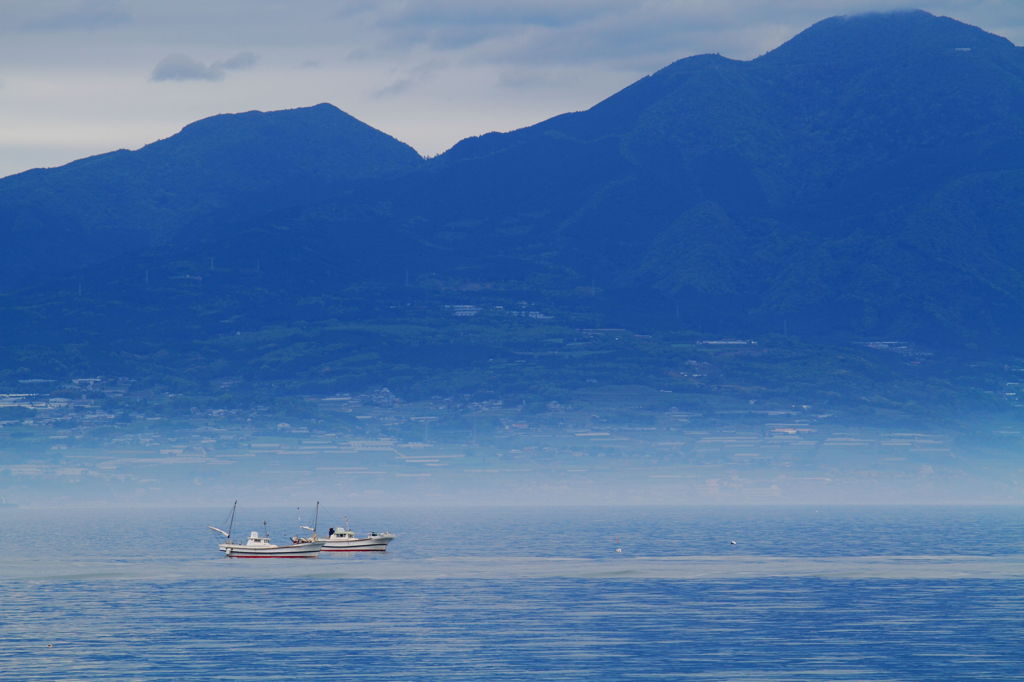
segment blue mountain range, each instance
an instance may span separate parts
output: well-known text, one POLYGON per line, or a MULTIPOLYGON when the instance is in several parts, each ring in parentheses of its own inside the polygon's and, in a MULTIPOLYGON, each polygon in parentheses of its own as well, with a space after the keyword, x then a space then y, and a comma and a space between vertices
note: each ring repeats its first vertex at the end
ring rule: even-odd
POLYGON ((994 357, 1012 356, 1024 323, 1024 49, 978 28, 920 11, 827 18, 755 60, 739 61, 708 54, 681 59, 589 108, 515 131, 469 138, 430 160, 329 104, 290 110, 213 116, 136 151, 119 151, 0 179, 0 297, 7 375, 85 372, 300 380, 304 388, 386 383, 424 391, 422 371, 474 386, 514 374, 520 360, 548 373, 537 338, 571 340, 582 329, 625 328, 664 346, 610 362, 626 375, 683 339, 780 337, 834 348, 883 338, 994 357))

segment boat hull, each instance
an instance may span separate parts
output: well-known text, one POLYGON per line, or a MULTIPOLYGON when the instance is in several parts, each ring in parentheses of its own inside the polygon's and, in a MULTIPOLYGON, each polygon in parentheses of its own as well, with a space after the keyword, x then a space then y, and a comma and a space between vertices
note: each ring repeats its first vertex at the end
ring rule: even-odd
POLYGON ((316 542, 291 545, 260 547, 249 547, 242 545, 234 545, 230 544, 224 545, 223 550, 226 556, 230 558, 315 558, 319 555, 323 543, 316 542))
POLYGON ((395 538, 387 536, 382 536, 371 538, 362 538, 350 540, 325 540, 322 551, 327 552, 369 552, 373 551, 380 552, 386 551, 388 544, 395 538))

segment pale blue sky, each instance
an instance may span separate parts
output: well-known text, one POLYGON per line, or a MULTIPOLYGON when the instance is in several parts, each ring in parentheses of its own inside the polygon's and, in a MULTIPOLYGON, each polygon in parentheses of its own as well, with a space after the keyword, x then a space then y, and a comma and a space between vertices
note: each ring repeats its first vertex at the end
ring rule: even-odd
POLYGON ((526 126, 562 112, 587 108, 637 79, 683 57, 709 51, 744 60, 771 49, 814 22, 832 15, 917 7, 969 23, 1024 44, 1024 0, 939 0, 909 4, 904 0, 530 0, 491 3, 487 0, 126 0, 4 0, 0 5, 0 176, 34 167, 59 165, 80 157, 119 148, 134 148, 172 134, 191 121, 218 113, 300 107, 327 101, 429 155, 439 153, 465 136, 526 126))

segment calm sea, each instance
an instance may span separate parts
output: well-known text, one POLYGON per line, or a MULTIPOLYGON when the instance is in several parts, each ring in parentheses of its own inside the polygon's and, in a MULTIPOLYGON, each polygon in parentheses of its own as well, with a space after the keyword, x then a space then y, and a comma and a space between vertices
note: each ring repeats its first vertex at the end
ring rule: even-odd
MULTIPOLYGON (((1024 508, 553 508, 549 509, 323 509, 320 528, 340 524, 343 511, 356 531, 389 530, 399 535, 386 555, 326 555, 314 560, 223 559, 207 526, 226 523, 228 509, 116 511, 0 509, 0 680, 332 680, 1024 680, 1024 508)), ((297 509, 238 509, 236 536, 266 525, 273 539, 283 541, 297 531, 297 509)))

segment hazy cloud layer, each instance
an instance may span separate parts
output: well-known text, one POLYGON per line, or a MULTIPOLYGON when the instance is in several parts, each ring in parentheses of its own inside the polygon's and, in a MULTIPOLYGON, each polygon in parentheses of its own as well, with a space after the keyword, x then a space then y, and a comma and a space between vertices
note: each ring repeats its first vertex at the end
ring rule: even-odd
POLYGON ((20 26, 27 31, 90 31, 115 26, 129 22, 132 17, 131 13, 119 0, 79 0, 75 2, 41 2, 33 3, 35 11, 21 22, 20 26))
MULTIPOLYGON (((635 0, 562 0, 557 3, 535 0, 501 3, 466 0, 413 0, 402 2, 376 3, 352 2, 341 16, 372 28, 367 34, 380 39, 371 47, 382 52, 421 49, 464 52, 474 59, 517 63, 590 61, 601 63, 623 58, 633 62, 657 60, 659 64, 695 53, 710 51, 736 58, 753 58, 813 22, 833 15, 908 8, 906 0, 779 0, 767 4, 764 0, 635 0)), ((979 0, 949 0, 932 4, 937 12, 996 4, 979 0)), ((1024 21, 1024 7, 1019 15, 1024 21)))

